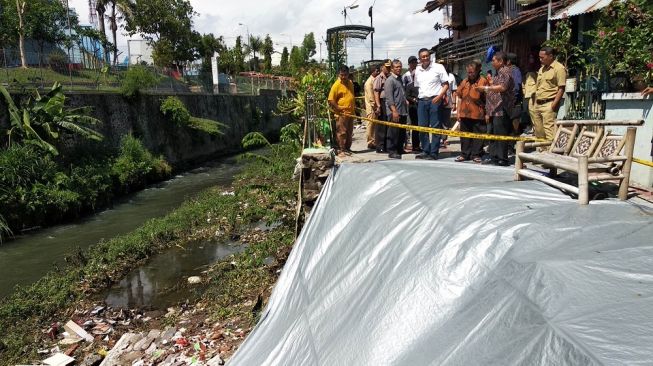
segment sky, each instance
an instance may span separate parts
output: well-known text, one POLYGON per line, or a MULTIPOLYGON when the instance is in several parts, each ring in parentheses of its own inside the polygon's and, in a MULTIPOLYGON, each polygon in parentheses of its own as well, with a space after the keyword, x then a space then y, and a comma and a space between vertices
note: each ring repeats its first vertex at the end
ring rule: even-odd
MULTIPOLYGON (((368 8, 373 5, 374 27, 374 59, 389 58, 398 58, 405 64, 408 57, 416 54, 421 47, 429 48, 436 44, 438 39, 446 37, 447 32, 443 30, 436 32, 433 28, 435 23, 442 20, 442 16, 439 12, 414 14, 425 6, 426 0, 391 1, 387 0, 276 0, 241 2, 237 1, 202 0, 190 0, 195 11, 200 14, 194 19, 194 28, 201 33, 212 33, 217 36, 222 35, 230 47, 235 42, 235 38, 240 35, 246 38, 247 33, 264 37, 269 34, 275 43, 275 51, 281 52, 284 46, 300 45, 305 33, 314 32, 317 45, 315 59, 320 57, 320 41, 322 58, 328 57, 324 42, 327 28, 344 25, 344 18, 342 12, 345 6, 358 5, 358 7, 347 11, 347 24, 369 25, 368 8)), ((348 64, 358 66, 362 61, 370 59, 370 40, 348 40, 348 64)), ((70 6, 75 8, 82 24, 89 24, 88 0, 70 0, 70 6)), ((120 36, 118 42, 118 47, 125 58, 127 51, 127 36, 120 36)), ((279 54, 276 54, 272 61, 278 64, 279 54)))

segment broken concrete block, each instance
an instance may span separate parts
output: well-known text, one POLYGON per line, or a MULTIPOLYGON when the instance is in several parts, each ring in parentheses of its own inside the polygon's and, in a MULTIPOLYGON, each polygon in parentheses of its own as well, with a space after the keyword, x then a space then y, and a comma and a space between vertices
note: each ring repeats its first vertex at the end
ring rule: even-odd
POLYGON ((76 323, 74 321, 70 320, 64 325, 64 329, 71 335, 75 335, 87 341, 88 342, 93 342, 94 338, 94 337, 87 332, 81 327, 76 323))
POLYGON ((46 365, 53 366, 65 366, 75 362, 75 359, 62 353, 58 353, 50 357, 42 362, 46 365))

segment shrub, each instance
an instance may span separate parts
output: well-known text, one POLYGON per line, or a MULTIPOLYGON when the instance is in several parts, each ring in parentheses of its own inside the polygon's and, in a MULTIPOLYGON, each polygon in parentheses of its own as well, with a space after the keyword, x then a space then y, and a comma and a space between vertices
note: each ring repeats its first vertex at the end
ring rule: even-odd
POLYGON ((172 169, 169 165, 161 156, 155 157, 144 147, 141 141, 130 135, 125 135, 121 140, 120 153, 112 167, 112 174, 116 176, 121 185, 126 186, 143 186, 149 181, 165 177, 170 175, 172 169))
POLYGON ((185 126, 213 135, 222 135, 223 133, 221 129, 226 126, 219 122, 208 119, 193 117, 179 98, 173 96, 169 96, 161 103, 160 110, 170 121, 181 126, 185 126))
POLYGON ((169 96, 161 103, 160 110, 163 114, 173 122, 179 125, 184 126, 188 125, 191 118, 190 114, 183 103, 179 98, 173 96, 169 96))
POLYGON ((150 88, 156 85, 159 81, 158 77, 145 66, 137 65, 129 68, 122 82, 121 89, 121 93, 125 96, 129 98, 133 97, 139 94, 142 89, 150 88))

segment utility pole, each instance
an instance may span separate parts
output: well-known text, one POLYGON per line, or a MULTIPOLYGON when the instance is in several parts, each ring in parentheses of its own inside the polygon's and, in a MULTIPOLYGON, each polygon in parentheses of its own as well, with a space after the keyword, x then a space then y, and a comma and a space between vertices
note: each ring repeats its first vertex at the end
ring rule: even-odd
POLYGON ((548 4, 547 17, 547 32, 546 39, 549 40, 550 40, 551 30, 551 23, 550 21, 552 13, 552 0, 549 0, 548 4))
MULTIPOLYGON (((371 56, 370 60, 374 60, 374 32, 372 29, 371 36, 371 56)), ((369 11, 368 9, 368 14, 370 18, 370 27, 373 28, 373 6, 370 6, 369 11)))

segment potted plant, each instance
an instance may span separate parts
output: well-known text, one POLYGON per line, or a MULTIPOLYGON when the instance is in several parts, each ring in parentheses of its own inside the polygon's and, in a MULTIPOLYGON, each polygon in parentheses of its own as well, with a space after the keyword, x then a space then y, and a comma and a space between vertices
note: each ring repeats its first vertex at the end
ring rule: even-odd
POLYGON ((612 77, 622 74, 628 78, 634 88, 642 90, 649 84, 653 82, 653 43, 651 39, 651 31, 653 27, 653 10, 646 0, 627 0, 625 1, 613 1, 608 7, 604 8, 594 30, 586 33, 594 39, 588 53, 596 60, 601 63, 612 77))

